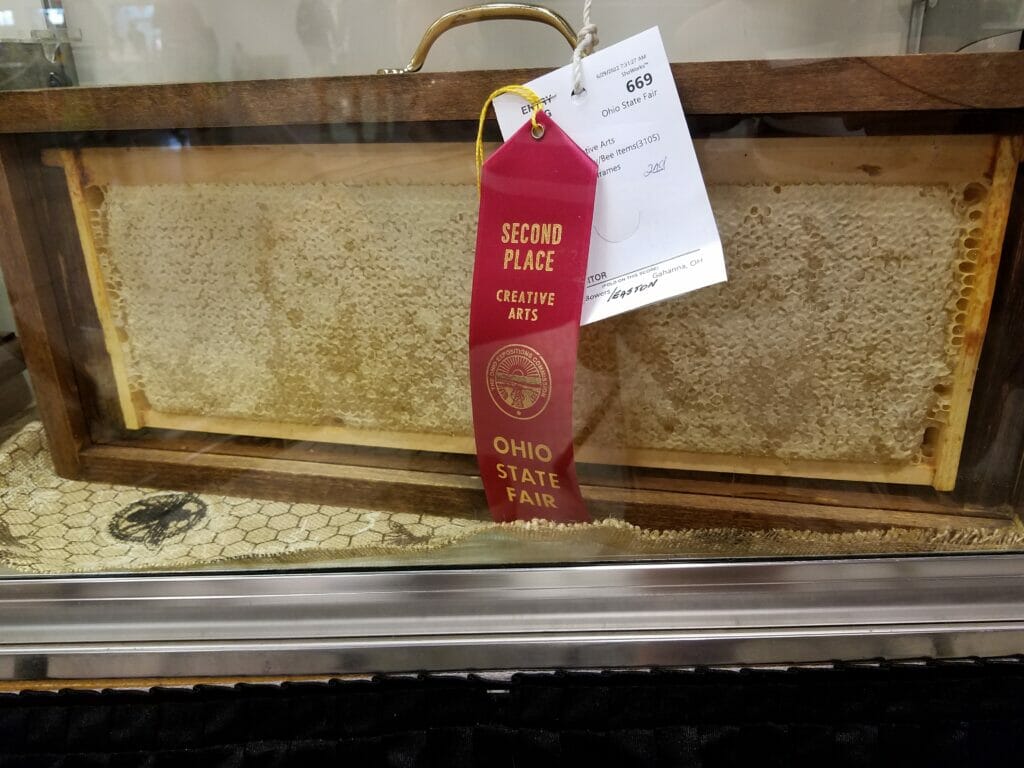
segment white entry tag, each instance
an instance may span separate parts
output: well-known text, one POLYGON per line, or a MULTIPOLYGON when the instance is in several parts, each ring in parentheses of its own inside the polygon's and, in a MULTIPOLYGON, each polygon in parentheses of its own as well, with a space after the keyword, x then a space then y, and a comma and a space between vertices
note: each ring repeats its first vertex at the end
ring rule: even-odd
MULTIPOLYGON (((657 26, 582 59, 585 93, 580 97, 572 96, 573 78, 571 64, 525 84, 542 97, 545 110, 600 167, 581 321, 585 325, 727 279, 720 239, 659 31, 657 26)), ((508 139, 530 116, 530 108, 518 96, 504 95, 493 101, 502 136, 508 139)))

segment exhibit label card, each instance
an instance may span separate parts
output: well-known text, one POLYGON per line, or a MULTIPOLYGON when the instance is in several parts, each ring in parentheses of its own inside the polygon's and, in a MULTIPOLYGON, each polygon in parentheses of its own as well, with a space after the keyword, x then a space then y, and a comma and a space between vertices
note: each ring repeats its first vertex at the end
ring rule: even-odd
MULTIPOLYGON (((571 65, 559 69, 525 84, 542 97, 545 112, 598 164, 598 184, 580 324, 594 322, 726 280, 721 242, 659 30, 655 27, 582 59, 585 91, 574 97, 571 65)), ((493 102, 501 131, 506 139, 530 119, 531 108, 515 95, 503 95, 493 102)))

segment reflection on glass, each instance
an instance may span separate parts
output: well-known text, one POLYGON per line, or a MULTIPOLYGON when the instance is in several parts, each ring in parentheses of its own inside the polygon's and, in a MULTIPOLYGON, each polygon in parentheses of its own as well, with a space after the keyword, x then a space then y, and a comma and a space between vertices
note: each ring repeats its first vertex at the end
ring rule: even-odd
MULTIPOLYGON (((0 146, 5 167, 23 192, 14 203, 33 278, 5 255, 15 307, 31 324, 18 335, 36 376, 39 411, 26 410, 20 353, 8 336, 0 336, 0 390, 11 404, 0 430, 0 564, 22 572, 241 567, 543 562, 702 556, 795 556, 1019 548, 1020 371, 1016 359, 1019 301, 1019 141, 987 110, 895 115, 874 111, 772 114, 773 98, 738 115, 723 109, 696 116, 697 150, 726 255, 730 281, 582 329, 577 367, 574 434, 581 484, 596 525, 566 529, 544 523, 498 526, 487 516, 474 457, 466 341, 477 214, 471 120, 451 114, 446 83, 478 88, 487 76, 426 74, 405 81, 371 77, 286 84, 285 99, 303 95, 288 125, 264 126, 262 98, 272 84, 117 91, 128 122, 163 111, 162 97, 179 98, 173 120, 78 129, 102 93, 51 93, 54 125, 0 146), (326 126, 325 106, 340 93, 359 119, 326 126), (419 93, 415 122, 394 119, 391 100, 419 93), (218 127, 183 130, 193 107, 218 127)), ((307 0, 284 4, 117 3, 83 0, 67 5, 67 21, 84 29, 79 70, 141 83, 366 70, 404 62, 433 9, 374 15, 367 4, 307 0), (385 42, 360 31, 388 25, 385 42)), ((795 2, 807 16, 796 26, 769 28, 758 44, 776 51, 828 52, 858 41, 830 34, 820 11, 795 2)), ((736 4, 683 3, 656 10, 674 44, 736 4)), ((434 67, 468 68, 486 60, 488 32, 464 30, 439 48, 434 67)), ((907 32, 878 11, 870 45, 897 53, 907 32)), ((761 85, 807 77, 817 64, 760 70, 761 85)), ((819 66, 838 73, 861 64, 833 61, 819 66)), ((554 64, 566 57, 561 40, 549 53, 554 64)), ((735 38, 708 42, 739 52, 735 38)))

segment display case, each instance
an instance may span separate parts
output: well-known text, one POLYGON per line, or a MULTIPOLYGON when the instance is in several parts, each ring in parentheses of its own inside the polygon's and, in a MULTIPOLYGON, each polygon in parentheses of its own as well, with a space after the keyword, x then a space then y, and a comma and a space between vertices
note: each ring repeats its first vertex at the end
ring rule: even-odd
MULTIPOLYGON (((487 71, 425 76, 410 74, 278 82, 87 89, 11 95, 3 153, 10 219, 20 234, 5 250, 7 280, 28 332, 25 344, 58 470, 65 477, 260 496, 296 502, 348 504, 477 516, 485 512, 473 454, 465 347, 475 219, 471 116, 493 86, 532 77, 530 72, 487 71)), ((586 498, 596 513, 658 527, 794 525, 835 530, 866 525, 956 526, 1008 524, 1019 502, 1014 485, 1021 458, 1021 426, 1005 410, 1020 385, 1014 329, 1023 319, 1014 275, 1022 260, 1019 211, 1010 219, 1021 148, 1019 94, 1011 87, 1024 73, 1017 54, 677 65, 675 71, 728 259, 729 283, 582 329, 574 433, 586 498)))
MULTIPOLYGON (((473 151, 480 109, 496 87, 531 81, 544 67, 419 72, 433 37, 471 18, 463 10, 439 19, 407 67, 369 74, 0 91, 0 262, 18 330, 4 353, 28 366, 36 407, 0 433, 0 627, 0 677, 23 678, 329 674, 368 671, 788 662, 839 658, 994 655, 1023 648, 1024 369, 1024 53, 1002 52, 686 61, 670 65, 724 249, 727 281, 581 328, 573 406, 577 475, 593 523, 492 522, 474 453, 467 331, 479 200, 473 151)), ((549 11, 505 4, 490 15, 529 14, 578 44, 572 25, 549 11)), ((488 154, 501 137, 489 118, 482 129, 488 154)))

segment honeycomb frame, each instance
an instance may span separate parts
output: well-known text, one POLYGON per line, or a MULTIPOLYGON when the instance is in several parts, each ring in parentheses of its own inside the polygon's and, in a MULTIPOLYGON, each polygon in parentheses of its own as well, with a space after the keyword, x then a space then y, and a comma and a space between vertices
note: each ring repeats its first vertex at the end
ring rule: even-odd
MULTIPOLYGON (((930 319, 933 343, 942 345, 945 362, 916 406, 918 441, 898 455, 842 454, 823 458, 820 445, 813 452, 785 451, 770 444, 738 451, 685 450, 685 444, 635 440, 637 423, 649 414, 686 432, 686 423, 670 400, 653 409, 645 401, 623 416, 622 367, 629 362, 626 348, 613 371, 602 370, 602 352, 629 344, 630 333, 645 337, 644 319, 666 314, 667 304, 584 329, 576 401, 579 460, 628 465, 933 485, 943 491, 953 487, 974 376, 992 297, 1017 148, 1007 139, 974 136, 816 139, 711 139, 697 145, 729 256, 729 225, 736 217, 722 221, 723 195, 745 200, 729 210, 760 219, 773 214, 746 199, 785 198, 797 186, 812 197, 826 187, 852 195, 887 189, 913 194, 879 202, 882 210, 918 195, 940 201, 954 226, 944 268, 948 291, 930 319)), ((131 315, 120 306, 116 254, 112 255, 108 203, 121 192, 148 188, 160 193, 202 190, 203 185, 255 185, 264 190, 291 184, 326 190, 325 197, 379 193, 375 206, 385 203, 396 187, 427 186, 458 198, 459 227, 473 230, 472 164, 462 145, 311 145, 263 147, 205 147, 176 151, 153 149, 110 149, 64 150, 54 161, 64 165, 125 424, 130 429, 150 427, 471 454, 472 440, 465 421, 435 429, 384 428, 378 423, 284 415, 174 408, 158 407, 133 364, 131 315)), ((449 355, 458 355, 464 346, 461 307, 448 295, 443 333, 449 355)), ((467 303, 470 253, 445 252, 444 269, 461 277, 453 282, 467 303)), ((436 410, 415 409, 430 422, 468 409, 468 393, 462 407, 436 408, 438 398, 419 398, 436 410)), ((422 199, 421 228, 437 220, 422 199)), ((454 230, 444 233, 450 242, 458 233, 454 230)), ((700 306, 700 293, 689 302, 700 306)))

